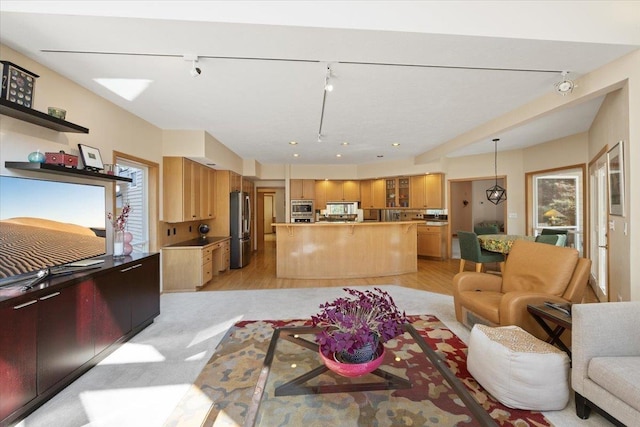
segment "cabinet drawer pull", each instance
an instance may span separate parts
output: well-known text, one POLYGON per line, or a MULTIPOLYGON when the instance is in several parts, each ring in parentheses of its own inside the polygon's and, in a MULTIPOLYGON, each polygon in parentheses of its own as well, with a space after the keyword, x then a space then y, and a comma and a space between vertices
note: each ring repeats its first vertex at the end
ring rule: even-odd
POLYGON ((53 297, 60 295, 60 292, 56 292, 51 294, 50 294, 43 297, 39 298, 39 300, 46 300, 53 297))
POLYGON ((121 270, 119 271, 122 273, 135 269, 142 266, 142 264, 138 264, 121 270))
POLYGON ((32 300, 30 301, 29 301, 19 305, 13 307, 14 310, 20 309, 33 304, 37 302, 37 300, 32 300))

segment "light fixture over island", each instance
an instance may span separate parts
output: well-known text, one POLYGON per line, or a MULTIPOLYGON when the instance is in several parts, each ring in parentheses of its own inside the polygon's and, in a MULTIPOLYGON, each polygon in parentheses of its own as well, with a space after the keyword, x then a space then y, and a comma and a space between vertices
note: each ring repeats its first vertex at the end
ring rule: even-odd
POLYGON ((417 271, 417 244, 416 229, 417 225, 415 221, 396 221, 398 222, 300 223, 281 223, 273 224, 276 228, 277 264, 277 278, 320 279, 353 278, 396 275, 417 271))

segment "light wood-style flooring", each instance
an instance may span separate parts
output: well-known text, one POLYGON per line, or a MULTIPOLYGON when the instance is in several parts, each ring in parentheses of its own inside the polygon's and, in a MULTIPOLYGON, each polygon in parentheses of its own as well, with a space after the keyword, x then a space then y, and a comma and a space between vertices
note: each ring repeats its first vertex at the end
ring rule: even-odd
MULTIPOLYGON (((266 234, 264 250, 254 252, 250 264, 243 268, 229 270, 217 276, 200 291, 273 289, 292 288, 335 287, 377 285, 395 285, 424 290, 441 294, 452 295, 452 278, 458 272, 460 259, 451 259, 443 261, 418 258, 418 272, 399 275, 353 279, 280 279, 276 277, 276 247, 274 234, 266 234)), ((598 302, 594 292, 588 287, 584 302, 598 302)), ((474 271, 475 265, 468 262, 464 270, 474 271)), ((488 269, 498 271, 500 267, 489 264, 488 269)), ((354 256, 366 256, 366 254, 354 254, 354 256)))

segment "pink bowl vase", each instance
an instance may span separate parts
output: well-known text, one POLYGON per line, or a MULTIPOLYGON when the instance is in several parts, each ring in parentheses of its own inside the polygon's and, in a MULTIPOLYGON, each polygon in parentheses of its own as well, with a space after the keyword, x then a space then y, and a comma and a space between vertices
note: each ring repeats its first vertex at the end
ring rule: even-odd
POLYGON ((320 356, 326 367, 337 374, 346 377, 357 377, 362 376, 371 372, 378 368, 382 364, 385 354, 385 349, 382 343, 380 343, 376 352, 376 356, 370 361, 362 363, 346 363, 337 361, 334 354, 329 357, 325 356, 320 349, 319 352, 320 356))

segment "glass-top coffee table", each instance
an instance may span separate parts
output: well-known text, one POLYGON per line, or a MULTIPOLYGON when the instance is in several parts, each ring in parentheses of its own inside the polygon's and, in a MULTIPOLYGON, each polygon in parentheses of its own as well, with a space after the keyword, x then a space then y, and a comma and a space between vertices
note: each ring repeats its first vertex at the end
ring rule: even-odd
POLYGON ((463 384, 449 369, 446 362, 430 347, 411 324, 405 324, 405 333, 385 344, 385 357, 381 366, 370 374, 355 378, 343 377, 328 370, 321 360, 314 337, 320 329, 306 326, 276 328, 273 334, 245 421, 245 426, 297 425, 306 427, 334 425, 347 426, 393 425, 496 426, 495 422, 471 395, 463 384))

